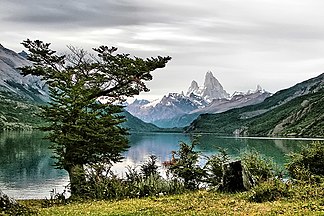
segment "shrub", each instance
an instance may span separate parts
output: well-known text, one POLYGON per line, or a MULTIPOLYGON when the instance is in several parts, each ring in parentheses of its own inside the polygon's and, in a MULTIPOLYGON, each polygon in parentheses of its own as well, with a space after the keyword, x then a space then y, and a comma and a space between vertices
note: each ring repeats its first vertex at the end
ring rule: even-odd
POLYGON ((15 200, 11 198, 6 195, 0 190, 0 215, 12 215, 16 216, 21 215, 25 216, 38 214, 37 213, 37 212, 27 207, 16 202, 15 200))
POLYGON ((185 188, 191 190, 198 189, 200 184, 202 183, 207 174, 205 170, 199 166, 198 161, 199 163, 200 154, 199 152, 194 150, 195 145, 196 146, 197 142, 198 141, 194 140, 191 145, 189 145, 183 142, 180 143, 180 149, 176 152, 177 158, 176 157, 176 162, 169 167, 170 172, 172 173, 175 178, 177 178, 184 183, 185 188))
POLYGON ((303 147, 300 153, 293 153, 289 155, 290 159, 289 163, 286 164, 286 167, 291 177, 298 180, 303 180, 311 182, 315 182, 319 181, 320 177, 324 177, 324 142, 315 141, 308 145, 303 147))
POLYGON ((158 171, 157 158, 155 155, 151 155, 146 162, 142 165, 141 165, 140 169, 141 173, 144 177, 145 178, 147 178, 151 176, 155 176, 158 175, 158 171))
POLYGON ((256 186, 252 191, 252 195, 249 198, 250 201, 257 202, 262 202, 273 201, 286 197, 290 197, 291 193, 289 184, 285 184, 285 183, 278 179, 270 179, 272 180, 265 181, 256 186))
POLYGON ((266 181, 277 176, 281 175, 278 167, 271 159, 267 159, 258 152, 253 150, 251 151, 245 152, 241 155, 241 159, 245 168, 253 178, 256 184, 260 183, 261 182, 266 181))
POLYGON ((42 207, 46 208, 47 207, 62 205, 64 205, 68 203, 68 199, 66 197, 66 190, 65 190, 61 193, 58 192, 54 189, 53 188, 50 192, 50 197, 49 199, 45 198, 42 202, 42 207))
POLYGON ((224 164, 229 162, 230 158, 226 150, 227 149, 224 149, 220 148, 218 154, 207 157, 207 162, 204 168, 207 172, 207 176, 206 181, 210 186, 219 186, 221 183, 223 175, 223 166, 224 164))
MULTIPOLYGON (((129 198, 137 198, 149 196, 182 193, 185 189, 183 183, 178 181, 175 179, 172 180, 164 179, 159 175, 156 156, 150 156, 144 164, 140 166, 140 170, 136 169, 137 168, 128 166, 124 178, 119 177, 110 170, 111 166, 95 165, 87 168, 87 182, 82 186, 83 196, 73 196, 72 199, 75 200, 86 199, 105 200, 129 198)), ((53 201, 58 202, 57 198, 53 201)))

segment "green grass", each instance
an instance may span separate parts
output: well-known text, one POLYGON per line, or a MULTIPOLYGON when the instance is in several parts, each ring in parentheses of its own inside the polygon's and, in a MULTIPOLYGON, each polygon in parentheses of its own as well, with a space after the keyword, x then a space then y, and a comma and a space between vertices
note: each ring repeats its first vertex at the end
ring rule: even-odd
POLYGON ((162 197, 153 197, 138 199, 128 199, 116 201, 93 201, 74 203, 62 206, 58 206, 47 208, 40 208, 40 201, 21 201, 22 203, 32 205, 34 209, 38 209, 40 215, 54 215, 61 216, 92 215, 179 215, 279 215, 324 215, 324 206, 323 199, 316 198, 304 199, 298 196, 294 199, 283 199, 271 202, 258 203, 247 201, 252 192, 232 194, 228 194, 213 192, 199 191, 179 195, 175 195, 162 197))

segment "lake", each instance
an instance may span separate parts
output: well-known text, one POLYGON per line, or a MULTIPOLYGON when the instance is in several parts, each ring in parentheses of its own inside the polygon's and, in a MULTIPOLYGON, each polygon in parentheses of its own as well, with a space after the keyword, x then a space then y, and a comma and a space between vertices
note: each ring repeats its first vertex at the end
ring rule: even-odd
MULTIPOLYGON (((31 199, 50 198, 50 190, 54 189, 58 192, 62 192, 64 188, 68 183, 68 177, 65 171, 53 168, 54 159, 51 158, 52 152, 47 147, 51 144, 47 141, 42 139, 44 133, 38 132, 8 132, 0 134, 0 189, 8 195, 17 199, 31 199)), ((199 137, 200 143, 196 149, 207 155, 218 153, 218 147, 226 148, 228 152, 233 158, 237 158, 244 151, 253 149, 268 157, 270 157, 282 167, 286 160, 285 155, 289 153, 299 151, 301 147, 312 141, 311 139, 283 139, 261 138, 248 138, 220 137, 210 134, 204 134, 199 137)), ((191 137, 184 134, 158 133, 154 134, 150 134, 136 134, 130 135, 130 147, 128 151, 124 153, 125 159, 114 166, 114 172, 121 175, 126 171, 125 166, 137 166, 143 163, 151 154, 157 155, 159 163, 171 159, 171 150, 178 150, 180 141, 190 142, 191 137)))

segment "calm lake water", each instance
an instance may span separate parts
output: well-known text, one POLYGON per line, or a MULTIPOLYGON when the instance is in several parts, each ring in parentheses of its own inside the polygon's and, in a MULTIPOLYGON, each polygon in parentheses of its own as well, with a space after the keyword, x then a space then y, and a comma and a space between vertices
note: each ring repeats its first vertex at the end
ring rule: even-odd
MULTIPOLYGON (((0 189, 5 193, 15 198, 20 199, 41 198, 50 197, 50 190, 55 189, 60 193, 68 183, 68 177, 66 172, 62 170, 58 170, 53 167, 54 159, 51 158, 52 152, 48 149, 49 143, 42 139, 43 135, 41 132, 23 132, 25 133, 10 132, 10 133, 0 133, 0 189)), ((279 164, 283 165, 286 159, 285 155, 291 152, 295 152, 300 150, 301 146, 311 142, 311 140, 294 139, 246 138, 222 137, 207 134, 200 137, 200 143, 196 149, 207 155, 216 154, 219 147, 228 149, 228 153, 234 158, 239 156, 243 152, 250 149, 256 150, 268 157, 270 157, 279 164)), ((160 163, 171 158, 171 150, 178 150, 180 141, 190 142, 191 138, 187 135, 181 134, 134 134, 130 136, 130 149, 124 153, 125 159, 122 163, 117 164, 113 167, 115 172, 122 175, 125 171, 125 166, 137 166, 143 163, 149 156, 153 154, 157 156, 160 163)))

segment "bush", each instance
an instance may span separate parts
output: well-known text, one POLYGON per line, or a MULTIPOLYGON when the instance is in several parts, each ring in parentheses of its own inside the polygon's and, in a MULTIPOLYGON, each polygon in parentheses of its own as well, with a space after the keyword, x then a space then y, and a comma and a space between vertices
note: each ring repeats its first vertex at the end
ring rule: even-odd
POLYGON ((289 155, 290 159, 289 163, 286 164, 286 167, 291 177, 298 180, 302 180, 310 182, 317 182, 322 177, 324 177, 324 143, 322 142, 316 141, 302 148, 301 153, 294 153, 289 155))
POLYGON ((18 203, 13 199, 8 197, 7 195, 3 194, 1 190, 0 191, 0 215, 12 215, 16 216, 21 215, 23 216, 34 215, 38 213, 25 206, 18 203))
POLYGON ((198 161, 199 163, 200 153, 194 150, 195 145, 196 146, 197 142, 198 141, 194 140, 191 145, 189 145, 183 142, 180 143, 180 149, 176 152, 177 158, 176 157, 176 162, 169 167, 170 172, 174 175, 173 176, 183 182, 186 189, 193 190, 198 189, 200 185, 203 181, 207 174, 205 170, 199 166, 198 161))
MULTIPOLYGON (((110 170, 111 166, 95 165, 87 169, 87 181, 82 187, 83 195, 78 197, 74 196, 71 198, 74 200, 86 199, 105 200, 131 198, 137 198, 149 196, 182 193, 185 189, 183 183, 178 181, 175 179, 172 180, 164 179, 158 174, 157 157, 155 156, 150 156, 146 162, 142 165, 141 165, 139 170, 134 167, 128 166, 124 178, 119 177, 110 170)), ((53 201, 57 202, 59 200, 56 199, 53 201)))
POLYGON ((64 205, 68 203, 68 199, 66 197, 66 190, 65 190, 61 193, 55 191, 57 190, 53 189, 50 192, 50 197, 49 199, 45 198, 42 202, 42 207, 46 208, 48 207, 55 206, 64 205))
POLYGON ((142 165, 141 166, 141 172, 145 179, 151 176, 155 176, 158 175, 158 165, 156 165, 157 163, 157 157, 155 155, 151 155, 146 162, 142 165))
POLYGON ((221 184, 223 175, 223 166, 224 164, 229 162, 230 158, 228 154, 227 153, 226 149, 219 149, 219 153, 215 155, 214 155, 206 158, 208 159, 204 169, 206 169, 207 173, 207 178, 206 180, 209 185, 215 187, 219 186, 221 184))
POLYGON ((273 201, 286 197, 290 197, 291 193, 289 184, 285 184, 285 183, 278 179, 273 179, 261 183, 255 187, 252 191, 252 195, 249 198, 250 201, 257 202, 262 202, 273 201))
POLYGON ((294 182, 293 188, 294 198, 298 200, 308 200, 312 199, 319 200, 323 200, 324 202, 324 192, 323 187, 324 189, 324 183, 314 183, 310 184, 309 182, 297 181, 298 182, 294 182))
POLYGON ((256 184, 263 182, 275 177, 280 177, 282 171, 279 171, 279 169, 277 165, 270 159, 268 159, 262 156, 259 152, 253 150, 244 153, 241 155, 241 159, 245 168, 253 178, 256 184))

